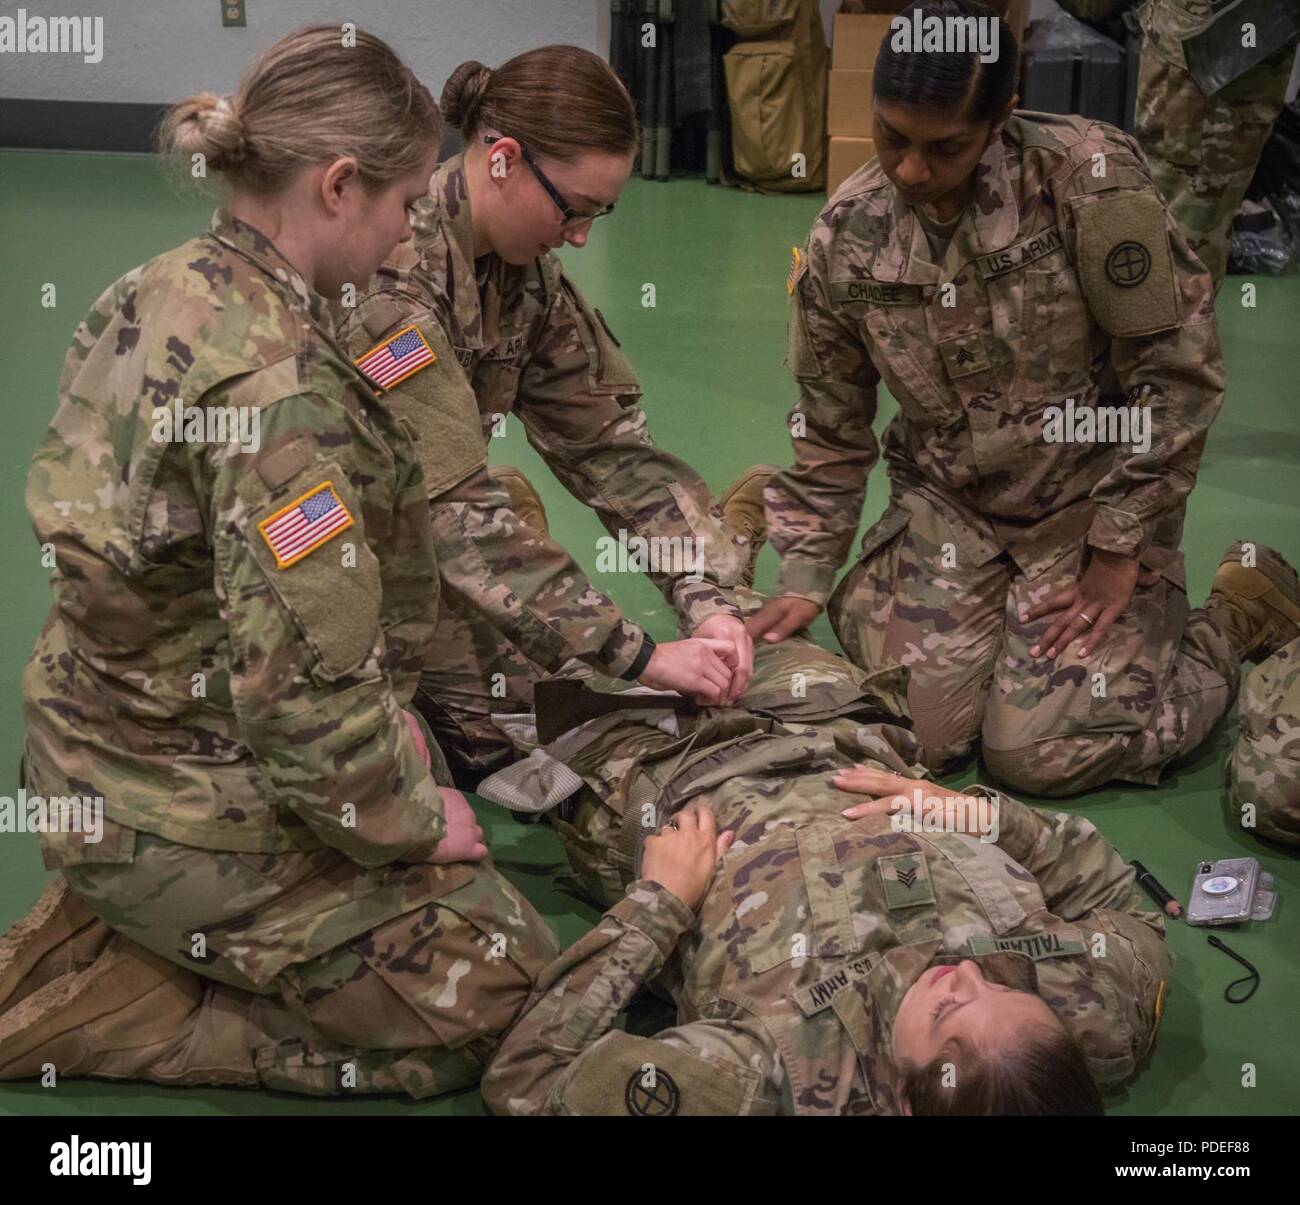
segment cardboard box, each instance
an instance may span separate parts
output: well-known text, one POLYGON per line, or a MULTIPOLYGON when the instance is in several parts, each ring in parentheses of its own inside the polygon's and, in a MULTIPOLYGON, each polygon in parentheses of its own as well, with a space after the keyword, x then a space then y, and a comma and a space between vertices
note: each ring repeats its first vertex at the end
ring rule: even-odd
POLYGON ((892 16, 885 14, 851 14, 842 12, 835 15, 832 38, 832 70, 873 70, 881 42, 889 33, 892 16))
POLYGON ((832 136, 829 140, 829 146, 827 176, 827 194, 833 194, 846 179, 875 155, 874 145, 872 139, 840 136, 832 136))
POLYGON ((827 134, 869 139, 872 134, 872 83, 874 72, 869 70, 833 70, 829 74, 827 122, 827 134))

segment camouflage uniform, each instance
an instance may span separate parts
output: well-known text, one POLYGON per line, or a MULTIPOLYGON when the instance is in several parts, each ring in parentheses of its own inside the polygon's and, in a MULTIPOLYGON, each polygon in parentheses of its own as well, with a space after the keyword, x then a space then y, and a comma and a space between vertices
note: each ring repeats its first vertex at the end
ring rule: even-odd
MULTIPOLYGON (((618 692, 620 703, 643 698, 646 710, 623 711, 582 725, 545 747, 539 744, 535 727, 503 715, 497 719, 525 758, 482 781, 478 793, 516 811, 540 810, 551 803, 550 819, 574 871, 569 886, 602 909, 613 905, 636 876, 642 838, 685 800, 684 791, 756 768, 820 764, 827 756, 882 759, 898 771, 920 761, 920 750, 906 717, 906 671, 891 666, 869 673, 803 638, 755 646, 754 673, 745 694, 733 708, 697 708, 674 694, 618 692)), ((743 615, 755 614, 763 603, 762 595, 742 588, 729 592, 743 615)), ((566 706, 563 696, 551 696, 546 706, 559 710, 566 706)), ((617 684, 596 679, 595 686, 617 692, 617 684)))
POLYGON ((482 770, 510 754, 489 713, 531 705, 532 682, 572 659, 617 678, 636 662, 645 633, 595 587, 561 545, 516 518, 505 493, 486 473, 489 441, 510 415, 518 415, 532 444, 572 495, 593 508, 612 536, 691 540, 702 557, 698 582, 681 573, 650 574, 688 631, 717 613, 732 613, 716 587, 734 584, 746 561, 746 548, 727 530, 704 482, 684 463, 656 447, 649 434, 635 374, 600 313, 587 304, 551 253, 519 268, 489 256, 475 260, 468 194, 460 155, 439 167, 416 210, 414 242, 399 247, 340 326, 354 358, 411 324, 419 327, 440 361, 394 386, 388 402, 416 431, 429 487, 439 568, 447 588, 417 701, 453 762, 482 770), (473 389, 454 383, 457 363, 473 389))
POLYGON ((1242 814, 1248 804, 1255 808, 1252 831, 1261 837, 1295 846, 1300 844, 1300 643, 1297 639, 1254 668, 1245 679, 1239 701, 1240 733, 1228 764, 1228 814, 1236 824, 1244 824, 1250 817, 1242 814))
POLYGON ((760 647, 756 692, 747 698, 749 731, 738 712, 697 723, 689 753, 638 713, 625 712, 584 724, 585 745, 565 757, 590 784, 623 772, 623 805, 648 806, 655 825, 688 804, 707 803, 736 837, 695 918, 679 899, 627 868, 631 884, 598 925, 543 973, 527 1010, 502 1044, 481 1083, 485 1098, 496 1111, 516 1113, 876 1114, 897 1112, 892 1020, 907 989, 928 966, 975 957, 987 979, 1040 994, 1083 1049, 1094 1078, 1105 1088, 1127 1079, 1154 1039, 1171 957, 1162 940, 1163 920, 1146 906, 1127 865, 1084 818, 1039 813, 1004 797, 997 845, 948 833, 894 831, 887 817, 847 822, 838 813, 851 799, 832 784, 833 772, 855 761, 920 777, 916 743, 904 729, 883 719, 891 700, 891 683, 864 684, 860 672, 803 640, 760 647), (638 1037, 613 1028, 623 1004, 651 981, 672 993, 678 1024, 652 1037, 638 1037), (856 707, 841 695, 838 716, 800 720, 796 712, 833 711, 835 690, 852 681, 859 689, 856 707), (791 666, 807 670, 809 696, 800 701, 791 691, 791 666), (773 705, 783 694, 786 720, 776 720, 773 705))
POLYGON ((1164 764, 1199 745, 1235 695, 1240 664, 1229 642, 1204 610, 1188 611, 1180 543, 1185 501, 1222 394, 1222 369, 1211 284, 1154 192, 1136 144, 1114 128, 1076 117, 1014 114, 977 166, 974 195, 937 266, 917 220, 874 161, 849 179, 820 214, 791 288, 789 365, 801 388, 791 419, 796 464, 773 478, 765 492, 769 532, 782 561, 777 592, 825 603, 858 524, 868 472, 880 453, 872 428, 881 379, 900 405, 884 436, 892 499, 828 606, 832 625, 850 658, 866 668, 898 662, 910 668, 909 707, 934 769, 969 753, 979 738, 994 777, 1028 793, 1051 795, 1087 790, 1114 778, 1154 784, 1164 764), (1125 612, 1086 661, 1071 646, 1052 661, 1028 653, 1051 621, 1020 622, 1016 614, 1076 581, 1089 546, 1138 557, 1157 582, 1138 588, 1125 612), (1074 407, 1127 406, 1150 419, 1148 453, 1104 442, 1046 442, 1074 407))
POLYGON ((43 834, 44 858, 116 931, 192 972, 194 1007, 168 1051, 150 1050, 116 1072, 175 1082, 237 1082, 313 1092, 336 1092, 342 1062, 358 1067, 355 1090, 430 1093, 470 1083, 555 946, 547 926, 489 864, 436 866, 426 861, 445 832, 439 784, 450 778, 432 740, 433 775, 403 719, 434 624, 439 593, 422 477, 409 440, 337 346, 323 302, 261 234, 219 210, 211 232, 129 273, 103 294, 78 329, 60 381, 60 407, 35 457, 26 498, 39 541, 55 549, 54 605, 24 676, 26 787, 41 796, 101 796, 107 819, 98 845, 72 833, 43 834), (258 442, 167 442, 157 416, 179 398, 195 413, 232 405, 258 414, 258 442), (348 518, 329 535, 278 539, 262 525, 322 489, 348 518))
POLYGON ((1207 28, 1214 18, 1214 0, 1147 0, 1138 13, 1144 33, 1135 110, 1135 133, 1149 160, 1151 174, 1194 253, 1212 274, 1217 288, 1225 275, 1231 224, 1254 174, 1262 149, 1282 108, 1295 54, 1295 44, 1284 46, 1210 96, 1206 96, 1187 69, 1182 40, 1207 28))

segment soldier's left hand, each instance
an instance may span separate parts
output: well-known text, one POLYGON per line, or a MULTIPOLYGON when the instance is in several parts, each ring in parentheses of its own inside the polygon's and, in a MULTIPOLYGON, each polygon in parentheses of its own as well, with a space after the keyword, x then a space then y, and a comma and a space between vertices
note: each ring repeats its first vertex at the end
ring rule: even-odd
POLYGON ((916 789, 934 791, 940 790, 933 784, 889 771, 867 766, 859 763, 850 768, 838 770, 832 778, 833 783, 839 790, 870 796, 867 800, 842 810, 841 815, 854 820, 877 814, 886 815, 911 807, 911 793, 916 789))
POLYGON ((716 613, 693 630, 692 636, 719 639, 731 642, 735 648, 737 661, 731 672, 731 688, 721 702, 725 705, 732 705, 743 695, 752 676, 754 652, 753 643, 744 623, 738 617, 716 613))
POLYGON ((1045 600, 1033 609, 1021 606, 1019 620, 1025 624, 1052 614, 1056 617, 1040 640, 1030 648, 1030 655, 1052 658, 1063 652, 1072 640, 1080 637, 1076 652, 1081 657, 1087 656, 1129 604, 1136 586, 1154 584, 1156 575, 1141 570, 1138 558, 1093 548, 1089 563, 1079 581, 1045 600))
POLYGON ((925 780, 914 779, 903 775, 858 764, 851 768, 838 770, 832 780, 836 787, 849 792, 868 795, 872 798, 842 810, 841 814, 848 819, 855 820, 874 815, 909 814, 918 825, 927 823, 927 810, 942 807, 942 831, 982 835, 985 830, 980 827, 981 814, 974 805, 972 797, 925 780))
POLYGON ((644 845, 641 872, 643 878, 654 881, 677 897, 693 911, 697 910, 704 897, 718 862, 734 840, 734 830, 718 834, 716 818, 710 807, 686 808, 679 813, 656 834, 647 838, 644 845))

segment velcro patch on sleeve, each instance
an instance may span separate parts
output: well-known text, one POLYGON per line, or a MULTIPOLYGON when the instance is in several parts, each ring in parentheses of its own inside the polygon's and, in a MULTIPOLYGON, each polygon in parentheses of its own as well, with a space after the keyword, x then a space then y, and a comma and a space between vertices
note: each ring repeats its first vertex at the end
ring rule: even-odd
POLYGON ((382 389, 389 389, 435 362, 437 357, 417 325, 410 324, 354 361, 357 368, 382 389))
POLYGON ((738 1115, 752 1093, 757 1075, 742 1068, 730 1066, 667 1043, 615 1031, 607 1035, 580 1060, 563 1087, 563 1101, 570 1114, 615 1116, 738 1115))
POLYGON ((296 563, 354 524, 353 517, 330 481, 325 481, 305 493, 286 506, 259 522, 258 529, 275 558, 277 568, 283 570, 296 563))
POLYGON ((1088 305, 1101 327, 1115 337, 1138 337, 1175 327, 1181 319, 1167 230, 1165 207, 1155 193, 1123 191, 1077 201, 1074 206, 1078 230, 1078 271, 1088 305))

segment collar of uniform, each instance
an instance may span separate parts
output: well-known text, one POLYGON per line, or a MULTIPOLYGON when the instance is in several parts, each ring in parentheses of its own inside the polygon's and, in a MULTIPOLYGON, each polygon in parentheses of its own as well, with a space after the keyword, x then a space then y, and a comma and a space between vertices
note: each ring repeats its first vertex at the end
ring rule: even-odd
MULTIPOLYGON (((952 259, 959 249, 962 261, 999 250, 1011 244, 1019 228, 1019 217, 1009 173, 1008 132, 1004 129, 1002 135, 991 143, 976 166, 973 196, 949 240, 945 261, 952 259)), ((938 283, 942 268, 930 262, 931 254, 924 230, 914 210, 906 204, 891 182, 893 218, 873 260, 872 273, 875 280, 922 285, 938 283)))
POLYGON ((885 1116, 897 1112, 896 1084, 900 1076, 893 1052, 893 1023, 904 996, 924 971, 934 962, 940 943, 933 941, 915 946, 902 946, 887 951, 859 985, 857 993, 865 1011, 869 1048, 858 1052, 874 1111, 885 1116))
POLYGON ((305 311, 313 323, 333 338, 334 324, 326 301, 310 287, 302 276, 277 249, 272 241, 255 228, 239 219, 223 207, 214 212, 211 224, 211 233, 219 241, 253 263, 263 272, 277 282, 287 302, 296 308, 305 311))
POLYGON ((470 202, 464 164, 464 152, 447 160, 437 168, 431 180, 429 193, 437 209, 436 228, 444 245, 447 258, 447 290, 457 328, 451 341, 459 348, 476 350, 484 346, 483 316, 479 285, 475 269, 474 241, 470 202))
MULTIPOLYGON (((1019 119, 1011 117, 999 138, 990 143, 976 167, 974 191, 967 213, 972 222, 977 255, 989 254, 1009 246, 1019 231, 1019 210, 1011 180, 1010 161, 1013 150, 1011 132, 1007 127, 1019 119)), ((960 225, 952 241, 956 243, 961 233, 960 225)))

